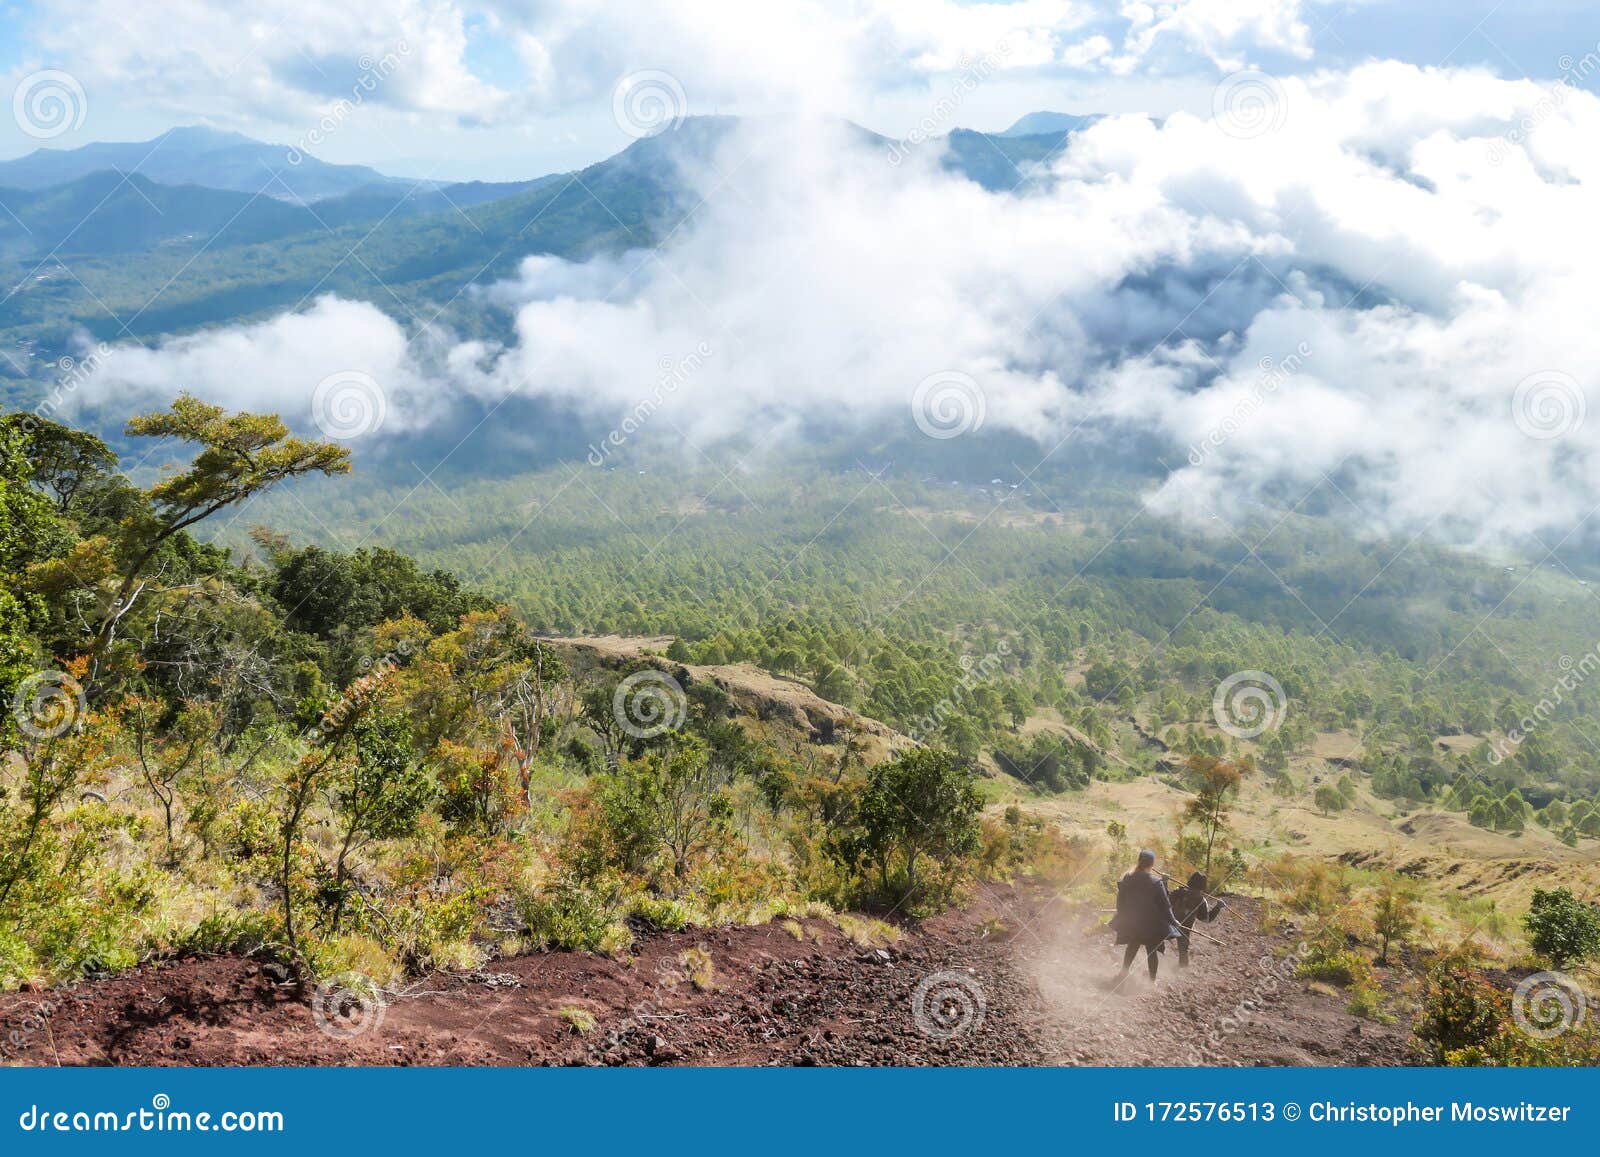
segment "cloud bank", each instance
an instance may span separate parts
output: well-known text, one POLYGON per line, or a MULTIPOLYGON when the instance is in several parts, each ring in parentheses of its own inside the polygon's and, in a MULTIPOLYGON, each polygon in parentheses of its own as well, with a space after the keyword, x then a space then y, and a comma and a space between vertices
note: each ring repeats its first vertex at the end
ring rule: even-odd
POLYGON ((1019 432, 1068 455, 1074 436, 1132 431, 1169 445, 1172 472, 1150 501, 1201 520, 1266 495, 1291 502, 1331 478, 1360 520, 1381 530, 1476 542, 1529 535, 1590 537, 1588 517, 1600 502, 1600 415, 1586 412, 1600 369, 1600 338, 1588 316, 1597 297, 1600 100, 1578 90, 1388 63, 1297 79, 1245 78, 1248 90, 1220 91, 1217 116, 1102 120, 1011 192, 991 193, 939 169, 933 143, 896 164, 857 135, 830 121, 750 122, 727 140, 714 168, 698 175, 707 203, 659 252, 626 254, 577 265, 537 256, 492 295, 515 308, 514 339, 503 346, 430 334, 413 341, 375 307, 326 298, 302 314, 110 358, 84 392, 91 397, 160 396, 182 386, 235 403, 304 414, 325 375, 358 370, 382 385, 388 410, 379 435, 423 428, 452 406, 538 398, 616 423, 647 401, 651 422, 703 444, 735 433, 778 436, 803 420, 909 423, 934 392, 957 409, 932 423, 1019 432))

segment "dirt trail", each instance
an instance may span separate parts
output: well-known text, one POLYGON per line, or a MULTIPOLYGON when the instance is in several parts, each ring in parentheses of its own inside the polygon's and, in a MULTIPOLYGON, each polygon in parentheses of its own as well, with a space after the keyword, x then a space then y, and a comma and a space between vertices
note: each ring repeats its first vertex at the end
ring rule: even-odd
POLYGON ((1085 913, 1038 892, 987 887, 967 908, 926 922, 894 946, 862 947, 825 922, 641 935, 630 963, 568 952, 503 960, 475 973, 432 976, 369 1008, 343 1009, 336 999, 303 1003, 261 962, 239 958, 183 959, 64 991, 0 996, 0 1039, 11 1064, 742 1064, 1398 1064, 1411 1060, 1408 1031, 1356 1019, 1344 1011, 1344 1000, 1285 978, 1281 953, 1294 947, 1293 934, 1262 932, 1254 905, 1245 900, 1213 928, 1227 946, 1202 945, 1191 968, 1180 973, 1170 953, 1154 991, 1138 970, 1120 989, 1107 987, 1121 960, 1106 938, 1082 935, 1085 913), (681 958, 693 948, 709 953, 715 975, 691 983, 681 958), (37 1013, 46 1000, 56 1008, 47 1019, 37 1013))

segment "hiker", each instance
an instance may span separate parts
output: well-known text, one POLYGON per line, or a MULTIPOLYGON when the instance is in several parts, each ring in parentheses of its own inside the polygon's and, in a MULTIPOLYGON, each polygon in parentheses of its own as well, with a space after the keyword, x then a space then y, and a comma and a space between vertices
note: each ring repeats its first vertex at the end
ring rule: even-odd
POLYGON ((1181 932, 1178 941, 1180 967, 1186 967, 1189 962, 1192 931, 1197 920, 1211 922, 1220 915, 1223 905, 1220 901, 1210 902, 1207 898, 1208 879, 1203 872, 1195 871, 1188 879, 1186 883, 1171 894, 1171 905, 1181 932))
POLYGON ((1155 854, 1147 849, 1139 852, 1137 866, 1122 877, 1118 884, 1116 910, 1109 926, 1116 931, 1116 945, 1127 945, 1119 981, 1126 977, 1139 950, 1145 949, 1150 982, 1156 984, 1159 964, 1158 952, 1164 951, 1165 941, 1182 935, 1175 919, 1170 897, 1163 878, 1154 870, 1155 854))

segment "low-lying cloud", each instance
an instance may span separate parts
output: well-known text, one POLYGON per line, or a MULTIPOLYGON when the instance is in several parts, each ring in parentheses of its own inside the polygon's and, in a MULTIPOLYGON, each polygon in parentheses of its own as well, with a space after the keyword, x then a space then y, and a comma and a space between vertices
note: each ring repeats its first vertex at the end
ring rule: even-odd
POLYGON ((751 121, 729 136, 714 168, 692 176, 706 202, 663 248, 574 264, 539 256, 486 297, 515 310, 514 339, 504 344, 408 336, 376 307, 326 297, 302 313, 109 358, 84 394, 158 396, 186 388, 236 404, 306 415, 316 383, 343 370, 369 374, 385 391, 384 435, 423 428, 459 404, 489 407, 516 397, 559 403, 607 425, 651 398, 651 421, 703 444, 735 433, 760 439, 806 419, 909 423, 916 387, 933 375, 962 375, 980 390, 983 428, 1023 432, 1048 450, 1081 431, 1135 430, 1170 444, 1172 472, 1150 501, 1202 519, 1268 493, 1287 498, 1332 478, 1362 520, 1381 529, 1463 540, 1588 534, 1586 519, 1600 501, 1600 414, 1586 418, 1588 394, 1600 373, 1600 342, 1590 317, 1597 286, 1600 100, 1579 90, 1389 63, 1303 79, 1252 78, 1254 105, 1221 104, 1215 119, 1112 117, 1079 134, 1043 171, 1019 175, 1016 191, 992 193, 940 169, 932 142, 890 165, 884 151, 837 123, 751 121), (706 350, 663 396, 662 373, 706 350))

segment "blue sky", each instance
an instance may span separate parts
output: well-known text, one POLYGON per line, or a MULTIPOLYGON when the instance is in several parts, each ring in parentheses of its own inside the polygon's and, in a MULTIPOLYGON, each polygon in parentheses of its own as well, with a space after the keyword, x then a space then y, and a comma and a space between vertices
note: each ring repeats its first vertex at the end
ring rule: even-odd
MULTIPOLYGON (((0 157, 106 139, 145 139, 175 124, 206 123, 285 143, 311 141, 306 150, 332 161, 369 163, 391 172, 452 178, 519 178, 577 166, 614 152, 631 139, 613 111, 620 78, 646 71, 672 77, 686 112, 767 112, 803 103, 902 136, 943 97, 960 90, 959 108, 939 126, 997 130, 1034 108, 1086 112, 1202 110, 1221 76, 1246 65, 1279 75, 1345 68, 1371 58, 1487 69, 1502 77, 1556 78, 1600 45, 1600 11, 1578 0, 1424 2, 1288 0, 1170 0, 1152 5, 1143 29, 1120 1, 1032 0, 978 4, 946 0, 772 0, 760 5, 680 0, 583 5, 527 0, 374 0, 342 13, 310 0, 263 0, 246 10, 222 0, 147 1, 137 7, 107 0, 10 0, 0 21, 0 80, 12 95, 44 69, 65 74, 82 90, 81 123, 44 138, 0 117, 0 157), (313 132, 336 102, 357 92, 363 63, 403 47, 399 63, 327 132, 313 132), (984 74, 980 83, 963 90, 963 60, 984 74)), ((1599 69, 1571 78, 1591 90, 1600 78, 1599 69)))

